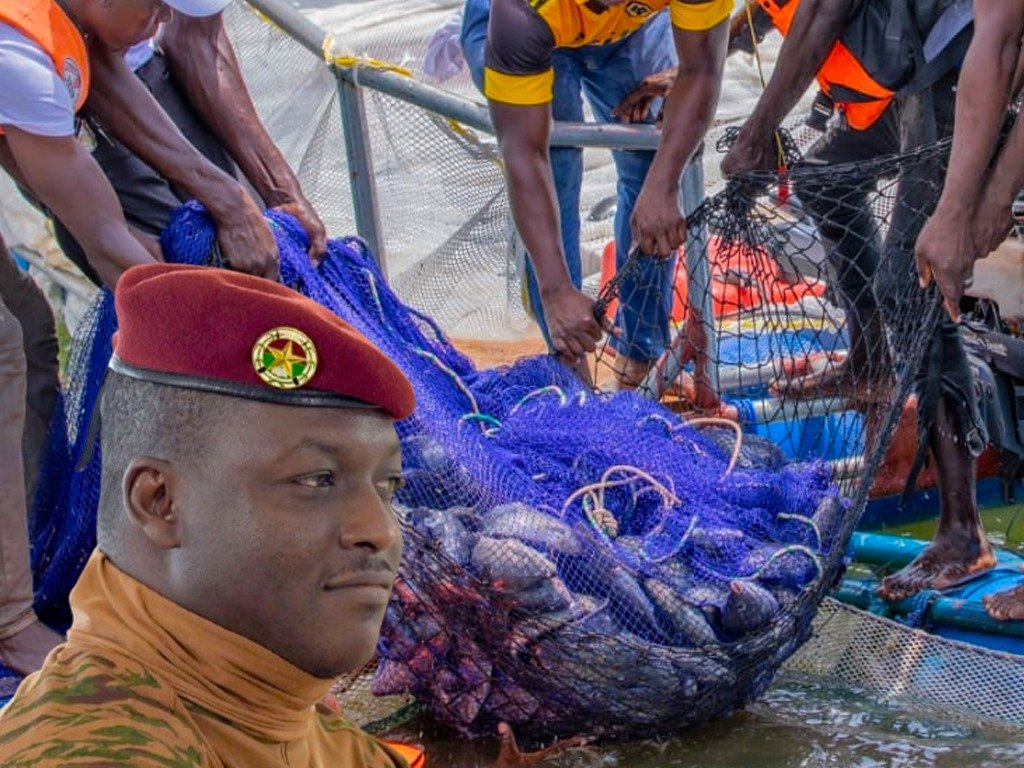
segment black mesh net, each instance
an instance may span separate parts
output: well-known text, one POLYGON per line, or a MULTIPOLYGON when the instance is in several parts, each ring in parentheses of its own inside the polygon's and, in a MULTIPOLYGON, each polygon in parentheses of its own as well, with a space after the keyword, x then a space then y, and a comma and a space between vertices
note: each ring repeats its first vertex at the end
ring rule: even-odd
MULTIPOLYGON (((643 335, 646 316, 668 322, 669 345, 659 360, 644 360, 623 336, 598 353, 594 373, 599 384, 617 378, 636 391, 594 396, 554 368, 539 377, 533 360, 493 373, 487 388, 499 401, 486 406, 488 447, 468 449, 451 436, 420 436, 405 458, 415 480, 401 495, 409 542, 401 579, 385 625, 373 690, 379 694, 411 693, 433 715, 467 736, 490 735, 500 720, 539 740, 581 734, 615 737, 657 736, 721 716, 762 693, 783 661, 807 638, 815 610, 842 573, 844 549, 865 501, 913 391, 923 436, 929 434, 940 399, 950 396, 965 434, 974 426, 971 393, 951 372, 964 353, 934 291, 919 288, 913 257, 914 239, 938 199, 948 143, 934 143, 912 152, 829 166, 799 162, 788 137, 789 171, 736 178, 689 217, 691 258, 681 255, 669 293, 660 273, 636 254, 603 286, 599 304, 617 324, 643 335), (497 446, 490 473, 481 474, 482 454, 497 446), (686 294, 703 279, 711 290, 686 294), (509 476, 507 461, 527 475, 509 476)), ((908 459, 908 471, 926 456, 922 449, 908 459)))

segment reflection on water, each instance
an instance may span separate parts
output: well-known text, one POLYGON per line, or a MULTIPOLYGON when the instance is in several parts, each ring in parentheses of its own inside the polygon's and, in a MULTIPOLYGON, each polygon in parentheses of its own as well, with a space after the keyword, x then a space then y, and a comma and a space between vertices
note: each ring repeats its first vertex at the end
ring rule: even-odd
MULTIPOLYGON (((600 766, 619 766, 625 768, 837 768, 999 768, 1024 764, 1024 745, 1019 731, 984 729, 969 722, 948 720, 938 713, 914 712, 848 688, 827 687, 789 676, 780 680, 759 702, 719 723, 665 741, 596 746, 568 752, 536 765, 563 768, 596 768, 600 766)), ((497 750, 494 743, 465 743, 427 732, 416 733, 427 745, 430 764, 461 768, 492 765, 497 750)))

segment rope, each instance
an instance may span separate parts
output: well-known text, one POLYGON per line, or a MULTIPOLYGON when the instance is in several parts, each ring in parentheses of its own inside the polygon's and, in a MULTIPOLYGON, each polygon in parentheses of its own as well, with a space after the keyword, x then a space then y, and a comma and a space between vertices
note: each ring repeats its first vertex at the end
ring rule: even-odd
MULTIPOLYGON (((750 2, 744 4, 748 28, 751 38, 756 66, 762 90, 762 95, 766 88, 766 81, 764 76, 762 62, 759 50, 759 42, 755 30, 752 12, 750 2)), ((776 144, 778 167, 780 172, 785 173, 787 169, 786 159, 782 141, 778 129, 773 133, 776 144)))
POLYGON ((743 440, 743 433, 741 428, 737 422, 727 419, 711 417, 699 417, 686 420, 687 425, 696 427, 712 425, 726 427, 734 430, 736 435, 736 439, 730 460, 726 469, 722 476, 723 478, 729 475, 733 470, 739 458, 743 440))
POLYGON ((334 53, 335 39, 333 34, 326 34, 322 46, 322 55, 325 62, 329 66, 352 69, 363 67, 392 72, 408 77, 413 77, 413 72, 406 67, 388 62, 384 60, 372 57, 360 57, 349 55, 339 55, 334 53))

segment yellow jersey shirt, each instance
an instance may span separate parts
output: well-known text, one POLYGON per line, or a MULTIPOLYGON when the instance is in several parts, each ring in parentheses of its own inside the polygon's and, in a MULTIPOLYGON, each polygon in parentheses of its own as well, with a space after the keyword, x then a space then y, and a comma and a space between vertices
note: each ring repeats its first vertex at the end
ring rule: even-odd
POLYGON ((626 0, 616 5, 604 5, 594 0, 492 0, 485 61, 484 94, 489 100, 516 105, 537 105, 551 102, 554 77, 550 56, 555 48, 575 48, 613 43, 636 31, 662 11, 668 9, 673 27, 684 30, 697 31, 709 30, 730 17, 734 0, 626 0))
POLYGON ((378 741, 322 701, 332 682, 311 676, 262 647, 180 607, 119 570, 98 550, 92 557, 70 597, 75 619, 66 644, 52 651, 41 670, 26 679, 0 715, 0 765, 9 768, 133 767, 142 768, 403 768, 408 764, 394 747, 378 741))

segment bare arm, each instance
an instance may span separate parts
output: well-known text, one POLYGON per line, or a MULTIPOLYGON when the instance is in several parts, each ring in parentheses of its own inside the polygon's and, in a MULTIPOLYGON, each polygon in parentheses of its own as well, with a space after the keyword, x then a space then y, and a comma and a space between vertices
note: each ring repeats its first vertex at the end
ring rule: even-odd
POLYGON ((221 14, 204 18, 192 18, 177 14, 164 31, 164 50, 171 70, 182 87, 189 101, 220 140, 267 206, 283 208, 297 217, 310 236, 310 255, 321 258, 326 250, 326 234, 324 225, 303 194, 298 179, 260 121, 245 84, 234 50, 225 30, 221 14))
POLYGON ((783 42, 773 73, 751 115, 741 129, 737 142, 722 162, 722 170, 727 175, 755 169, 774 169, 777 165, 777 151, 772 137, 783 120, 806 92, 843 30, 854 0, 803 0, 795 13, 789 33, 783 42))
POLYGON ((633 212, 632 223, 634 238, 645 254, 668 256, 685 241, 686 227, 678 208, 679 180, 684 166, 694 153, 711 123, 719 96, 727 43, 728 23, 728 18, 709 30, 697 32, 672 28, 679 59, 678 76, 666 100, 661 141, 633 212))
POLYGON ((513 218, 530 256, 536 273, 548 327, 555 350, 573 362, 594 348, 602 333, 593 316, 593 301, 574 288, 569 275, 561 242, 559 217, 548 147, 551 124, 550 104, 530 106, 512 105, 491 101, 490 111, 504 160, 513 218))
MULTIPOLYGON (((677 67, 672 67, 665 70, 649 75, 632 91, 623 100, 611 113, 625 122, 643 122, 648 119, 652 102, 656 99, 666 97, 673 87, 677 73, 677 67)), ((753 53, 755 49, 755 40, 759 44, 770 31, 774 29, 770 16, 764 12, 756 0, 747 0, 745 7, 733 16, 729 24, 727 51, 728 57, 739 51, 753 53), (750 24, 753 20, 753 34, 750 24), (751 11, 748 18, 747 7, 751 11)), ((661 115, 656 122, 661 123, 661 115)))
POLYGON ((4 165, 12 161, 21 180, 50 211, 63 222, 82 246, 90 263, 106 285, 113 287, 122 273, 132 266, 154 261, 153 257, 130 233, 114 191, 95 160, 78 144, 74 137, 47 137, 30 134, 12 126, 5 126, 9 154, 4 165))
POLYGON ((1024 132, 1019 120, 997 159, 991 175, 986 177, 1005 115, 1020 55, 1021 38, 1024 33, 1024 4, 999 0, 974 0, 974 35, 963 65, 958 84, 953 141, 949 165, 939 203, 918 238, 915 251, 922 287, 934 278, 946 301, 946 309, 955 320, 959 317, 959 306, 966 280, 972 273, 974 260, 986 255, 1005 236, 1010 220, 1010 204, 1024 180, 1024 132))
POLYGON ((92 80, 87 108, 113 136, 167 179, 186 190, 206 206, 217 226, 218 241, 224 254, 234 268, 276 280, 279 276, 276 243, 258 207, 239 182, 216 167, 188 142, 149 92, 125 64, 122 55, 94 42, 89 49, 92 80))
MULTIPOLYGON (((948 214, 965 214, 970 210, 980 191, 995 148, 998 133, 1004 119, 1017 64, 1024 24, 1024 4, 999 0, 975 0, 974 37, 964 61, 958 85, 953 144, 946 179, 938 208, 948 214)), ((1010 162, 1015 166, 1024 160, 1019 155, 1010 162)))

